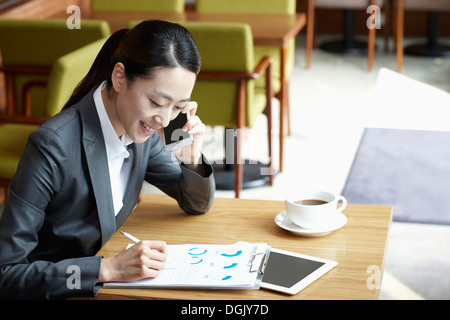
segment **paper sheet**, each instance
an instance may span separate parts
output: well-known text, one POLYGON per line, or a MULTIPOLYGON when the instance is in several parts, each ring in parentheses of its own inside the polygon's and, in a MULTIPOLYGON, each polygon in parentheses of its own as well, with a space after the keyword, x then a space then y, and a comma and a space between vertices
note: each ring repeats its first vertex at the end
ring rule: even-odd
POLYGON ((256 243, 239 242, 230 245, 187 244, 179 245, 167 245, 168 256, 177 266, 170 263, 166 263, 166 267, 160 271, 159 277, 130 282, 113 282, 105 283, 104 287, 110 288, 117 287, 152 288, 177 287, 229 288, 259 288, 260 280, 258 269, 261 259, 270 247, 263 243, 256 243))

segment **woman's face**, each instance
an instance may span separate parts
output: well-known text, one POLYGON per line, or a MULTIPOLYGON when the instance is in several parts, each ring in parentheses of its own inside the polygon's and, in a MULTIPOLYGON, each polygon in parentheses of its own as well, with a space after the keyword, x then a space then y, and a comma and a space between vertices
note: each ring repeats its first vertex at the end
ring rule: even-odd
POLYGON ((115 101, 110 99, 116 118, 107 111, 114 128, 119 137, 126 132, 130 139, 137 143, 141 143, 147 140, 157 130, 167 126, 170 121, 174 119, 190 100, 191 93, 195 83, 196 77, 195 73, 181 67, 171 68, 162 68, 155 71, 153 77, 149 79, 141 78, 137 78, 133 83, 129 84, 123 72, 123 65, 119 63, 114 70, 112 75, 113 85, 116 95, 115 101))

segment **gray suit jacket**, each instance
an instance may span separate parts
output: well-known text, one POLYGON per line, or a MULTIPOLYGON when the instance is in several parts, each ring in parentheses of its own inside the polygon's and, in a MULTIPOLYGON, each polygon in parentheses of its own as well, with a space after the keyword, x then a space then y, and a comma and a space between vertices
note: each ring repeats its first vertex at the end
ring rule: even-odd
POLYGON ((94 103, 93 91, 77 104, 52 118, 31 135, 21 158, 17 172, 10 185, 10 192, 0 222, 0 298, 39 298, 51 299, 72 296, 95 296, 100 286, 98 282, 101 258, 94 256, 128 217, 135 205, 144 179, 177 200, 180 207, 188 213, 195 214, 207 212, 212 204, 215 188, 211 165, 203 161, 208 176, 202 177, 173 161, 156 133, 143 144, 132 144, 134 161, 121 211, 115 217, 113 207, 105 145, 99 120, 94 103), (74 287, 74 270, 79 270, 80 288, 74 287))

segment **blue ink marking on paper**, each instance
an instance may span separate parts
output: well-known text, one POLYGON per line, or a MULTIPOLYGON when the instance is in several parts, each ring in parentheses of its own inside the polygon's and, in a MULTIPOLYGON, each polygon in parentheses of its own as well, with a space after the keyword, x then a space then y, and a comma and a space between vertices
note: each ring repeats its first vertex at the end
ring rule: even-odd
POLYGON ((193 255, 201 255, 206 253, 207 251, 205 248, 204 251, 199 250, 198 249, 200 248, 196 247, 195 247, 190 249, 189 250, 188 254, 193 255), (197 249, 199 252, 196 252, 197 249))
POLYGON ((223 278, 221 279, 224 281, 229 279, 232 277, 229 275, 227 276, 226 276, 223 278))
POLYGON ((234 263, 228 266, 225 266, 222 268, 227 269, 232 268, 238 265, 237 263, 234 263))
POLYGON ((192 265, 201 263, 201 262, 204 260, 198 257, 192 257, 192 259, 198 259, 198 261, 191 262, 190 264, 192 265))
POLYGON ((225 257, 234 257, 239 255, 242 254, 242 250, 237 251, 235 254, 228 254, 222 253, 221 255, 225 257))

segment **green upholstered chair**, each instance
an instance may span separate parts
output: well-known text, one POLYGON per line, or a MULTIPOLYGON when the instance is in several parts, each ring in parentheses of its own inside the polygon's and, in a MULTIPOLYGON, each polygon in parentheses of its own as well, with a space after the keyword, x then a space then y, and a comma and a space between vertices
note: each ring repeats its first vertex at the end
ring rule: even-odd
POLYGON ((67 101, 76 86, 87 73, 94 60, 107 38, 103 38, 71 52, 57 59, 51 70, 48 81, 48 93, 45 104, 40 108, 43 113, 38 118, 18 115, 0 115, 0 188, 7 190, 10 180, 14 175, 20 158, 29 136, 41 124, 48 118, 59 112, 67 101))
POLYGON ((0 72, 4 71, 6 83, 8 114, 28 115, 35 117, 46 116, 44 109, 47 94, 46 83, 52 66, 58 58, 85 45, 110 35, 109 25, 106 21, 90 20, 82 20, 81 29, 68 29, 66 19, 19 19, 17 20, 0 20, 0 49, 2 57, 2 64, 0 68, 0 72))
POLYGON ((180 13, 184 12, 185 2, 184 0, 91 0, 91 8, 94 10, 118 10, 122 11, 127 10, 137 10, 155 11, 176 12, 180 13))
MULTIPOLYGON (((289 14, 294 15, 296 12, 296 0, 228 0, 224 1, 220 0, 196 0, 196 9, 198 12, 225 13, 251 13, 274 14, 289 14)), ((275 46, 255 46, 254 51, 256 61, 265 56, 270 56, 273 58, 272 69, 272 87, 276 97, 284 107, 286 114, 284 115, 288 120, 288 132, 290 135, 289 106, 289 78, 293 72, 295 60, 295 38, 292 38, 287 47, 285 69, 284 68, 285 76, 284 92, 280 92, 281 86, 281 67, 280 48, 275 46)), ((263 78, 256 81, 258 87, 263 87, 264 83, 263 78)), ((282 169, 282 156, 280 153, 280 172, 282 169)), ((280 138, 280 144, 283 143, 282 138, 280 138)), ((282 150, 282 145, 279 149, 282 150)))
MULTIPOLYGON (((197 0, 196 5, 196 10, 199 12, 213 12, 218 13, 222 12, 227 13, 251 13, 274 14, 296 14, 296 0, 228 0, 224 1, 220 0, 197 0)), ((256 60, 268 55, 273 58, 272 69, 272 74, 273 78, 272 85, 274 93, 278 93, 280 89, 280 48, 271 46, 255 46, 254 51, 256 60)), ((294 67, 295 45, 295 39, 293 38, 289 44, 288 49, 288 56, 285 73, 288 77, 292 72, 294 67)), ((264 82, 259 79, 258 85, 263 86, 264 82)))
MULTIPOLYGON (((237 140, 234 156, 234 186, 235 196, 239 197, 243 182, 243 172, 244 168, 242 156, 243 140, 243 129, 252 127, 258 115, 264 112, 267 116, 268 126, 269 159, 271 159, 271 99, 272 95, 271 84, 271 57, 265 57, 260 60, 255 60, 252 32, 248 24, 230 23, 198 22, 183 22, 182 24, 189 30, 196 42, 202 58, 202 67, 193 91, 191 98, 200 105, 197 113, 204 123, 211 126, 220 126, 237 129, 237 140), (265 79, 265 87, 256 87, 256 80, 260 78, 265 79)), ((270 184, 274 175, 269 175, 270 184)))

